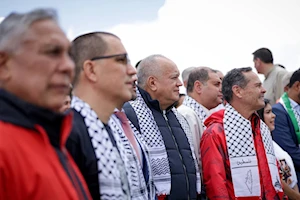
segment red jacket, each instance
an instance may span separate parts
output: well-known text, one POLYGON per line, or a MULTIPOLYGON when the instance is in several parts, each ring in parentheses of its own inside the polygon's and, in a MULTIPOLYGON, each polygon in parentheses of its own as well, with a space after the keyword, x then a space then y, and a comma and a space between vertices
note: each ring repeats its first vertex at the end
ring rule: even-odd
MULTIPOLYGON (((206 190, 206 194, 209 199, 243 199, 241 198, 235 198, 233 185, 232 180, 230 165, 225 136, 223 124, 224 109, 214 113, 205 121, 205 125, 207 128, 204 132, 200 144, 201 153, 203 176, 203 180, 206 190)), ((262 141, 260 133, 259 123, 256 123, 260 120, 257 115, 253 114, 251 122, 253 131, 255 129, 256 136, 254 137, 256 150, 262 146, 262 141)), ((261 176, 260 178, 261 185, 265 195, 263 196, 269 196, 265 199, 271 200, 278 199, 283 195, 281 194, 276 194, 275 190, 271 182, 267 184, 263 185, 261 176), (273 195, 266 195, 270 190, 270 194, 275 194, 273 195)), ((260 170, 268 170, 266 158, 264 159, 258 157, 258 161, 260 170)), ((242 198, 245 199, 257 199, 259 198, 254 198, 242 198)))
POLYGON ((82 200, 91 199, 86 185, 81 175, 69 154, 68 154, 64 145, 71 129, 72 116, 61 117, 61 125, 56 126, 62 131, 52 135, 45 130, 50 129, 57 124, 49 124, 50 126, 45 128, 42 124, 36 123, 35 120, 39 121, 43 119, 45 114, 50 111, 41 110, 41 116, 37 115, 36 108, 18 99, 12 95, 0 89, 0 103, 1 107, 0 112, 0 200, 82 200), (59 141, 56 148, 55 141, 59 141))

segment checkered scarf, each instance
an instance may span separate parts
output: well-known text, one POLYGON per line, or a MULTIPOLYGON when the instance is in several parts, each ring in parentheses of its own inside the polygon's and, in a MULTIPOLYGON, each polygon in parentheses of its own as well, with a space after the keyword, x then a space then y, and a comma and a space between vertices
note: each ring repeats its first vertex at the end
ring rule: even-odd
MULTIPOLYGON (((238 113, 230 104, 227 104, 225 108, 224 118, 223 119, 225 136, 226 136, 227 147, 230 163, 232 177, 235 195, 237 197, 252 197, 261 195, 261 190, 259 173, 257 157, 254 145, 254 141, 252 135, 252 131, 251 122, 238 113)), ((270 131, 264 122, 260 119, 260 129, 264 146, 266 153, 267 158, 272 179, 273 185, 276 191, 282 191, 277 165, 275 154, 270 131)))
MULTIPOLYGON (((118 149, 114 147, 111 141, 107 131, 104 126, 102 122, 98 119, 97 115, 88 104, 83 101, 75 95, 72 99, 71 107, 81 114, 84 119, 85 124, 87 128, 91 141, 97 159, 99 183, 100 199, 105 200, 121 200, 130 199, 129 186, 126 174, 124 167, 124 163, 118 151, 120 151, 121 155, 125 154, 125 148, 118 149)), ((116 141, 120 142, 120 138, 115 136, 116 141)))
POLYGON ((203 106, 200 104, 195 100, 191 97, 190 96, 186 96, 184 99, 183 103, 182 104, 187 106, 194 110, 198 117, 201 119, 202 125, 205 131, 206 128, 204 124, 205 119, 208 117, 204 110, 203 106))
POLYGON ((124 147, 125 151, 120 151, 121 157, 125 166, 129 183, 130 188, 131 198, 133 200, 139 200, 154 199, 154 197, 152 193, 148 194, 147 186, 144 178, 141 166, 137 158, 136 152, 134 151, 123 130, 119 120, 115 115, 112 115, 109 121, 109 125, 112 129, 113 134, 115 138, 119 138, 116 141, 118 149, 123 149, 124 147))
MULTIPOLYGON (((150 160, 153 173, 154 184, 156 188, 156 193, 159 195, 166 195, 170 194, 171 186, 171 180, 170 169, 167 155, 163 139, 160 131, 153 116, 151 111, 146 104, 139 91, 137 91, 137 97, 135 100, 130 102, 131 105, 135 111, 140 125, 141 132, 137 134, 146 145, 148 147, 150 156, 150 160)), ((174 107, 172 110, 176 116, 182 127, 186 133, 189 141, 192 144, 191 140, 191 133, 188 125, 184 118, 180 114, 179 115, 174 107)), ((194 146, 190 145, 193 157, 195 162, 195 166, 197 171, 197 192, 201 193, 200 192, 200 176, 193 149, 194 146)))
MULTIPOLYGON (((149 199, 155 199, 155 187, 154 183, 152 170, 151 167, 150 158, 150 154, 147 146, 142 142, 141 138, 136 135, 139 135, 140 133, 131 121, 129 119, 129 123, 131 127, 133 132, 136 137, 135 137, 139 144, 144 154, 148 169, 148 174, 149 178, 147 184, 146 182, 149 196, 149 199)), ((147 166, 142 166, 145 167, 147 166)))

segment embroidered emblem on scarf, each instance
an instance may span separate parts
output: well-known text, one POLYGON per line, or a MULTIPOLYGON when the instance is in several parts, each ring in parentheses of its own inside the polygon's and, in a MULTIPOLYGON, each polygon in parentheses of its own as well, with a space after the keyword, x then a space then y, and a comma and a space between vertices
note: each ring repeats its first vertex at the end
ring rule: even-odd
MULTIPOLYGON (((252 131, 251 122, 242 116, 228 103, 225 108, 224 118, 223 120, 228 152, 233 183, 235 195, 237 197, 259 197, 261 194, 261 189, 259 171, 258 162, 253 139, 252 135, 252 131)), ((270 132, 267 126, 260 120, 260 129, 268 163, 271 175, 272 182, 274 187, 277 192, 281 192, 282 191, 278 169, 271 136, 270 132)))
POLYGON ((90 137, 92 145, 94 149, 97 160, 99 182, 100 192, 100 199, 107 200, 119 200, 130 199, 129 186, 124 165, 117 148, 113 146, 109 136, 102 122, 98 118, 96 113, 92 110, 90 106, 79 98, 75 96, 72 99, 71 107, 73 108, 82 115, 90 137))

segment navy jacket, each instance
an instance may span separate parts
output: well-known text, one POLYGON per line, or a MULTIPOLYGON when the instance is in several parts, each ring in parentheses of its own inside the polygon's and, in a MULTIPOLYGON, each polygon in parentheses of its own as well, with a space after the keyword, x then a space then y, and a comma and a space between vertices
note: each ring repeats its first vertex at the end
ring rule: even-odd
POLYGON ((297 138, 294 127, 290 118, 287 112, 281 103, 276 103, 278 104, 273 105, 273 111, 276 116, 275 121, 275 129, 272 133, 273 138, 275 142, 285 150, 291 157, 294 163, 294 165, 298 181, 298 186, 300 189, 300 149, 299 147, 297 138))
MULTIPOLYGON (((169 107, 166 111, 165 116, 160 108, 158 100, 153 100, 147 92, 139 88, 139 90, 145 102, 152 112, 165 144, 170 167, 171 177, 171 191, 168 197, 169 200, 197 199, 196 180, 197 182, 195 164, 190 147, 188 140, 180 124, 175 115, 171 110, 172 106, 169 107)), ((137 124, 138 120, 133 109, 129 103, 127 103, 123 106, 129 120, 139 129, 139 124, 137 124)))

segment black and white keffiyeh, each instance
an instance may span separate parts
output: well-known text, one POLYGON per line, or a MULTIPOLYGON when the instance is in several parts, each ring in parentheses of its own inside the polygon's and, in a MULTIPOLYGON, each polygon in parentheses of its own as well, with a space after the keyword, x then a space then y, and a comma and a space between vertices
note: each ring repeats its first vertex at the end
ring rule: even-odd
POLYGON ((175 115, 184 131, 187 137, 188 141, 190 145, 191 150, 193 159, 194 159, 195 165, 196 170, 197 184, 196 188, 198 193, 200 194, 201 190, 201 180, 200 175, 199 166, 197 162, 197 159, 195 155, 195 150, 193 144, 192 133, 189 125, 186 119, 178 112, 176 108, 174 108, 173 106, 172 111, 175 115))
POLYGON ((184 100, 182 104, 189 107, 194 110, 199 118, 201 119, 203 128, 205 129, 206 128, 204 124, 205 119, 208 117, 205 111, 204 110, 203 106, 196 101, 196 100, 189 96, 185 96, 184 100))
MULTIPOLYGON (((117 117, 113 114, 110 119, 109 122, 109 126, 111 127, 113 134, 116 139, 116 143, 121 155, 127 174, 130 189, 131 197, 132 200, 139 200, 154 199, 153 193, 149 192, 149 195, 148 192, 147 187, 143 174, 142 170, 141 165, 133 148, 126 136, 122 128, 121 123, 117 117), (120 149, 121 149, 123 150, 121 152, 120 149)), ((152 190, 152 188, 148 189, 152 190)))
MULTIPOLYGON (((138 90, 137 91, 137 98, 133 101, 129 102, 135 111, 138 120, 140 125, 141 132, 138 132, 137 135, 146 145, 149 151, 150 159, 153 175, 154 184, 156 188, 156 193, 159 195, 166 195, 170 194, 171 186, 171 179, 169 163, 166 151, 164 142, 160 131, 153 116, 151 111, 146 104, 138 90)), ((177 118, 180 115, 182 117, 178 119, 180 123, 187 124, 182 128, 185 128, 188 132, 187 136, 190 143, 191 144, 191 133, 188 124, 180 114, 177 113, 176 109, 172 109, 176 112, 175 114, 177 118)), ((197 171, 197 192, 200 192, 200 177, 192 145, 191 146, 190 144, 197 171)))
MULTIPOLYGON (((225 136, 226 137, 227 147, 230 163, 233 184, 234 188, 234 192, 236 197, 252 197, 261 195, 261 191, 259 171, 257 157, 254 144, 251 122, 238 113, 230 104, 227 104, 225 108, 224 117, 223 119, 225 136)), ((266 124, 260 119, 260 129, 264 146, 273 184, 276 191, 282 191, 274 149, 272 141, 271 134, 266 124)))
MULTIPOLYGON (((119 150, 113 146, 107 131, 104 126, 102 122, 98 119, 97 115, 88 104, 83 101, 75 95, 72 99, 71 107, 73 108, 82 115, 90 137, 92 145, 94 149, 97 160, 98 170, 98 175, 100 191, 100 199, 107 200, 118 200, 131 199, 130 197, 129 186, 127 177, 123 162, 119 153, 119 151, 123 154, 125 150, 124 148, 119 150)), ((120 138, 115 138, 119 142, 120 138)))

